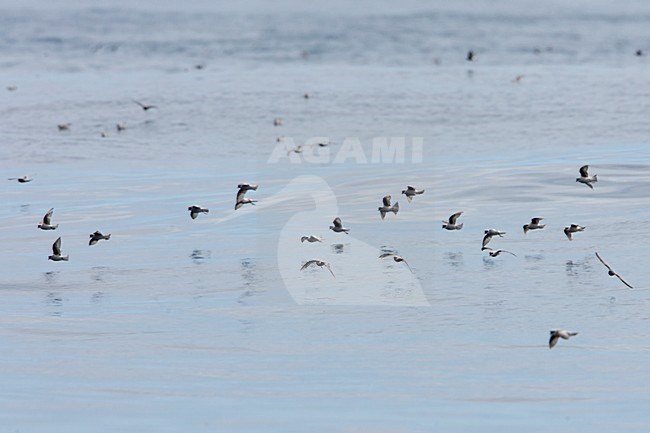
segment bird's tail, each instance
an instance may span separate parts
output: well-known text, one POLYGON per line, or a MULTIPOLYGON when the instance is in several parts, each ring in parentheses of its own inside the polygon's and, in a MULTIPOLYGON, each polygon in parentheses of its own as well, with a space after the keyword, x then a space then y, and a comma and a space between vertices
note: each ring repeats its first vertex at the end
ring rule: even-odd
POLYGON ((106 240, 109 240, 111 236, 111 234, 108 234, 104 236, 105 241, 106 240))
POLYGON ((63 256, 62 255, 61 260, 66 261, 70 260, 69 259, 69 255, 65 255, 67 256, 63 256))
POLYGON ((569 332, 569 336, 574 336, 578 335, 578 332, 569 332))
POLYGON ((598 180, 597 179, 597 175, 594 175, 593 178, 593 182, 597 182, 598 180))
POLYGON ((465 223, 460 223, 462 224, 459 224, 455 227, 457 227, 457 230, 459 230, 463 228, 463 224, 465 223))
POLYGON ((398 213, 399 209, 399 204, 397 201, 392 207, 390 210, 391 211, 396 215, 398 213))

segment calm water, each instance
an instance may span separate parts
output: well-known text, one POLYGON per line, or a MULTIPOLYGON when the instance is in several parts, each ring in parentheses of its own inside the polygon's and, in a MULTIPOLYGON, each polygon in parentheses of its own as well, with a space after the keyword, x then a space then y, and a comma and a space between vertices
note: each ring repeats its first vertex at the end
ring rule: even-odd
POLYGON ((641 0, 611 7, 607 2, 496 3, 360 2, 351 8, 342 2, 304 10, 296 1, 231 5, 117 2, 110 9, 93 2, 72 1, 54 8, 32 0, 19 6, 0 3, 0 176, 33 176, 31 184, 4 181, 0 189, 0 239, 5 247, 0 273, 0 432, 176 432, 180 431, 293 432, 366 432, 483 431, 487 432, 648 431, 650 422, 647 259, 650 197, 650 59, 633 55, 638 48, 650 53, 650 7, 641 0), (508 233, 489 245, 516 253, 492 258, 479 251, 484 229, 495 227, 508 233), (259 190, 246 194, 260 203, 232 211, 238 182, 260 183, 259 190), (549 351, 548 330, 560 326, 580 333, 549 351), (400 202, 400 212, 381 221, 376 210, 387 193, 400 202), (632 291, 608 276, 593 252, 597 251, 636 288, 632 291), (600 179, 593 191, 574 181, 583 163, 600 179), (52 242, 60 235, 70 262, 48 262, 52 242), (289 147, 323 139, 333 143, 328 147, 287 156, 289 147), (314 257, 329 261, 337 278, 320 269, 298 271, 302 263, 314 257), (377 154, 381 142, 403 139, 404 155, 377 154), (462 231, 442 231, 440 222, 461 209, 462 231), (51 206, 58 231, 40 231, 35 226, 51 206), (413 269, 377 258, 383 250, 403 254, 413 269), (546 229, 523 234, 521 226, 535 216, 545 217, 546 229), (399 192, 409 183, 427 190, 409 204, 399 192), (588 227, 569 243, 561 229, 572 222, 588 227), (87 247, 89 232, 112 233, 111 241, 87 247), (211 212, 191 221, 186 210, 192 203, 207 206, 211 212), (340 215, 351 235, 335 234, 327 228, 340 215), (299 237, 310 233, 326 236, 323 244, 300 244, 299 237), (144 113, 132 99, 159 106, 144 113), (468 48, 476 51, 476 62, 464 61, 468 48), (59 132, 55 125, 69 122, 71 130, 59 132))

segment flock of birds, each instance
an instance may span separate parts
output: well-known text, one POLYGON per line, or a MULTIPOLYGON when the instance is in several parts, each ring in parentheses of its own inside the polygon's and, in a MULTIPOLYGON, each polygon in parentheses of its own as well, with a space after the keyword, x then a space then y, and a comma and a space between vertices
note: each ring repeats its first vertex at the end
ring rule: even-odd
MULTIPOLYGON (((257 191, 258 185, 243 182, 237 185, 237 190, 234 209, 236 210, 247 204, 254 205, 258 201, 245 196, 250 191, 257 191)), ((502 237, 507 233, 491 228, 484 231, 484 235, 482 240, 481 251, 487 251, 490 257, 496 257, 503 253, 510 254, 516 256, 513 252, 501 249, 493 249, 487 246, 494 236, 502 237)), ((383 221, 388 213, 392 213, 396 215, 399 211, 399 204, 397 200, 393 205, 391 195, 386 195, 382 200, 382 206, 378 207, 379 216, 383 221)), ((576 178, 576 182, 581 183, 593 189, 593 184, 598 181, 597 175, 589 176, 589 165, 585 165, 579 168, 580 177, 576 178)), ((553 348, 560 338, 567 340, 578 333, 560 329, 550 330, 549 348, 553 348)), ((451 215, 448 220, 442 222, 442 228, 451 231, 463 229, 463 223, 458 221, 464 211, 460 211, 451 215)), ((69 255, 63 255, 61 247, 62 240, 59 236, 52 245, 52 253, 47 259, 57 262, 69 260, 69 255)), ((329 262, 321 259, 314 259, 304 262, 300 268, 301 271, 311 267, 326 269, 336 278, 329 262)), ((52 220, 54 208, 50 208, 37 226, 41 230, 56 230, 60 224, 53 224, 52 220)), ((546 225, 541 223, 543 217, 533 217, 529 223, 523 225, 524 234, 534 230, 542 230, 546 225)), ((415 196, 423 194, 425 190, 409 185, 401 192, 410 203, 415 196)), ((104 234, 99 231, 89 234, 89 246, 93 246, 102 240, 110 240, 112 234, 104 234)), ((381 259, 390 258, 397 263, 404 263, 413 274, 412 269, 406 260, 400 255, 390 252, 384 252, 378 257, 381 259)), ((329 229, 336 233, 349 234, 350 229, 343 226, 342 220, 336 216, 329 229)), ((564 227, 564 233, 569 241, 573 240, 573 234, 584 231, 586 227, 574 224, 564 227)), ((607 269, 609 276, 616 277, 629 288, 634 288, 609 266, 596 251, 596 257, 607 269)), ((190 218, 194 220, 201 214, 209 214, 209 209, 196 205, 188 206, 190 218)), ((323 237, 311 234, 300 237, 300 241, 312 243, 323 241, 323 237)), ((8 178, 21 183, 29 183, 33 178, 24 176, 16 178, 8 178)), ((145 110, 154 106, 146 106, 145 110)))
MULTIPOLYGON (((243 182, 238 185, 234 209, 237 210, 247 204, 254 205, 258 200, 247 198, 246 194, 250 191, 257 191, 258 185, 243 182)), ((486 229, 482 242, 481 251, 487 251, 490 257, 496 257, 504 253, 516 256, 513 252, 501 249, 493 249, 487 246, 494 236, 502 237, 507 233, 494 229, 486 229)), ((390 213, 396 215, 399 211, 399 204, 397 200, 393 205, 391 195, 385 195, 382 200, 382 206, 377 207, 382 220, 390 213)), ((597 175, 589 176, 589 165, 585 165, 579 168, 580 177, 576 178, 576 182, 581 183, 592 189, 598 180, 597 175)), ((560 329, 550 330, 549 348, 553 348, 560 338, 567 340, 578 333, 560 329)), ((451 231, 463 229, 463 223, 458 221, 464 211, 460 211, 449 216, 448 220, 442 222, 442 228, 451 231)), ((57 262, 69 260, 69 255, 63 255, 61 248, 62 240, 59 236, 52 245, 52 253, 47 259, 57 262)), ((304 262, 300 268, 301 271, 313 267, 327 269, 334 278, 336 278, 329 262, 321 259, 313 259, 304 262)), ((37 228, 43 230, 56 230, 59 224, 52 224, 53 207, 43 217, 37 228)), ((523 225, 524 235, 532 230, 540 230, 545 228, 545 224, 541 224, 543 217, 533 217, 529 223, 523 225)), ((409 185, 401 192, 410 203, 417 195, 422 195, 426 191, 409 185)), ((381 259, 390 258, 397 263, 404 263, 413 274, 412 269, 406 260, 400 255, 390 252, 384 252, 378 257, 381 259)), ((564 233, 569 241, 573 240, 573 234, 584 231, 586 227, 574 224, 564 227, 564 233)), ((99 231, 89 234, 89 246, 93 246, 101 240, 109 241, 111 234, 105 235, 99 231)), ((634 288, 628 283, 604 261, 602 257, 596 252, 597 259, 607 268, 609 276, 616 277, 629 288, 634 288)), ((343 226, 341 219, 336 216, 329 229, 336 233, 349 233, 350 229, 343 226)), ((201 214, 209 214, 209 209, 196 205, 188 206, 191 219, 195 219, 201 214)), ((312 243, 323 241, 323 237, 310 234, 301 237, 300 241, 312 243)), ((8 178, 21 183, 27 183, 34 180, 28 176, 8 178)), ((145 112, 157 106, 149 105, 133 100, 145 112)), ((61 132, 70 129, 71 123, 56 125, 61 132)), ((281 118, 277 118, 272 121, 275 126, 280 126, 284 123, 281 118)), ((474 61, 474 54, 471 50, 466 57, 468 61, 474 61)), ((127 127, 119 122, 116 127, 119 132, 127 127)), ((303 147, 299 146, 288 152, 300 153, 303 147)), ((329 143, 319 143, 318 146, 327 146, 329 143)), ((305 99, 309 99, 309 94, 304 94, 305 99)))

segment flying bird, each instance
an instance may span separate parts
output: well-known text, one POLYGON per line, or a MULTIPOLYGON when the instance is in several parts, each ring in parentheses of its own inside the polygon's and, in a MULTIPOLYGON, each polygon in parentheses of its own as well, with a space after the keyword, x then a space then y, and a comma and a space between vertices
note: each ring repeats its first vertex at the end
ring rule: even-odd
POLYGON ((555 329, 557 330, 551 330, 550 333, 549 348, 552 349, 557 343, 560 337, 561 338, 567 340, 571 337, 576 335, 579 333, 560 329, 555 329))
POLYGON ((467 61, 473 61, 475 56, 474 52, 471 50, 469 51, 468 52, 466 58, 467 61))
POLYGON ((333 225, 329 227, 329 228, 335 232, 343 232, 347 234, 348 233, 350 229, 346 228, 343 227, 341 219, 337 216, 333 221, 333 225))
POLYGON ((95 245, 98 241, 103 240, 109 240, 111 236, 111 234, 104 235, 99 231, 95 231, 94 233, 90 234, 89 246, 95 245))
POLYGON ((484 250, 489 250, 488 253, 491 257, 496 257, 500 255, 502 253, 507 253, 512 255, 516 257, 516 254, 506 250, 500 250, 502 249, 495 250, 488 247, 485 247, 481 249, 484 250))
POLYGON ((425 189, 418 189, 410 185, 406 186, 406 190, 402 190, 402 194, 406 195, 406 197, 409 203, 410 203, 415 195, 419 195, 424 193, 425 189))
POLYGON ((546 226, 544 224, 540 224, 540 221, 544 218, 538 217, 534 217, 536 218, 532 218, 530 223, 523 226, 524 234, 525 234, 530 230, 542 229, 546 226))
POLYGON ((196 219, 199 214, 202 213, 209 213, 209 209, 205 208, 201 208, 200 206, 193 206, 195 205, 188 207, 188 211, 190 212, 190 216, 192 219, 196 219))
POLYGON ((384 253, 379 256, 379 258, 393 257, 393 260, 398 263, 401 262, 405 263, 411 272, 412 274, 413 272, 410 266, 403 257, 393 253, 384 253))
POLYGON ((25 183, 33 181, 31 180, 33 179, 27 176, 22 176, 24 177, 16 178, 8 178, 8 180, 17 180, 17 182, 21 183, 25 183))
POLYGON ((59 131, 62 131, 69 130, 71 123, 65 123, 63 124, 58 124, 57 126, 59 131))
POLYGON ((314 260, 310 260, 303 264, 301 268, 300 269, 301 271, 311 266, 317 266, 321 268, 325 267, 326 268, 327 268, 334 278, 336 278, 333 272, 332 271, 329 263, 322 260, 318 260, 316 259, 314 260))
POLYGON ((49 256, 48 255, 48 260, 57 261, 66 261, 70 260, 68 255, 64 256, 61 255, 61 237, 59 237, 54 243, 52 246, 53 254, 49 256))
POLYGON ((52 225, 51 220, 54 208, 51 208, 43 217, 41 222, 38 224, 38 228, 42 229, 43 230, 54 230, 58 228, 59 224, 52 225))
POLYGON ((301 239, 301 243, 303 243, 306 241, 310 242, 311 243, 318 242, 322 242, 323 238, 324 237, 321 237, 313 235, 308 235, 310 236, 302 236, 301 239))
POLYGON ((486 248, 486 246, 491 240, 493 236, 497 236, 502 237, 507 232, 502 232, 495 229, 487 229, 489 230, 484 230, 484 237, 482 241, 482 250, 486 248))
POLYGON ((572 241, 572 234, 577 232, 581 232, 585 230, 586 227, 577 225, 578 224, 572 224, 569 226, 564 228, 564 232, 568 239, 572 241))
POLYGON ((273 121, 273 125, 275 126, 279 126, 283 125, 283 119, 281 118, 275 118, 273 121))
POLYGON ((583 165, 579 170, 580 174, 580 178, 576 178, 576 182, 579 182, 584 184, 593 189, 593 187, 592 183, 598 182, 597 181, 597 175, 589 176, 588 171, 589 165, 583 165))
POLYGON ((450 230, 458 230, 462 229, 463 225, 463 223, 459 224, 456 224, 458 217, 464 212, 462 211, 459 212, 455 213, 449 217, 448 221, 443 221, 443 225, 441 226, 445 229, 450 230))
POLYGON ((158 108, 157 106, 153 105, 146 105, 136 100, 133 100, 133 102, 140 106, 144 111, 148 111, 150 109, 154 108, 158 108))
POLYGON ((298 145, 290 149, 288 149, 287 154, 287 156, 291 154, 292 153, 298 153, 296 154, 302 153, 303 149, 303 147, 302 145, 298 145))
POLYGON ((617 277, 619 280, 629 288, 634 288, 629 284, 617 273, 603 260, 597 252, 595 254, 599 260, 608 270, 608 275, 617 277))
POLYGON ((391 207, 391 197, 390 195, 386 195, 383 199, 383 206, 379 207, 378 209, 380 213, 382 221, 385 217, 386 213, 391 212, 392 212, 396 215, 398 213, 399 209, 399 203, 397 202, 393 205, 391 207))
POLYGON ((241 207, 246 204, 250 204, 254 205, 257 201, 244 197, 247 191, 252 190, 257 190, 258 185, 253 185, 246 183, 240 183, 238 186, 239 190, 236 197, 236 201, 235 210, 239 209, 241 207))
POLYGON ((128 128, 127 127, 126 124, 122 123, 116 123, 116 130, 119 132, 124 130, 128 128))

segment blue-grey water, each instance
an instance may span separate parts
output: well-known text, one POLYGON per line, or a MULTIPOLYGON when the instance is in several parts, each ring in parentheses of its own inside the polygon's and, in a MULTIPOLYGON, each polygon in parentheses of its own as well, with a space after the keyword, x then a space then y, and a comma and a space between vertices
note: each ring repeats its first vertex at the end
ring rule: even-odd
POLYGON ((1 180, 0 205, 0 432, 437 432, 647 432, 650 428, 648 241, 650 234, 650 5, 645 1, 505 2, 335 2, 307 7, 296 1, 236 3, 188 2, 67 1, 56 5, 33 0, 20 3, 0 2, 0 171, 1 178, 32 176, 30 183, 1 180), (479 249, 484 229, 493 227, 508 232, 489 245, 516 253, 492 258, 479 249), (246 196, 260 201, 233 211, 237 184, 242 181, 261 184, 246 196), (400 203, 400 212, 380 220, 377 208, 387 193, 400 203), (548 331, 560 327, 580 333, 548 350, 548 331), (598 251, 635 289, 629 290, 606 272, 593 253, 598 251), (583 163, 599 178, 593 190, 574 181, 583 163), (59 235, 70 262, 48 262, 52 244, 59 235), (298 270, 304 261, 315 258, 329 260, 336 279, 323 269, 298 270), (462 231, 442 231, 442 220, 462 209, 462 231), (57 231, 39 231, 36 225, 51 206, 57 231), (427 190, 410 203, 400 193, 408 183, 427 190), (399 252, 414 270, 377 256, 383 251, 399 252), (572 222, 588 227, 569 242, 561 230, 572 222), (522 225, 539 215, 547 227, 524 235, 522 225), (336 215, 351 229, 349 236, 327 230, 336 215), (111 233, 111 239, 88 247, 89 232, 111 233), (191 221, 187 206, 205 205, 211 212, 191 221), (328 147, 305 146, 302 154, 287 153, 292 146, 329 140, 328 147), (300 244, 299 237, 311 233, 326 237, 322 244, 300 244), (133 99, 158 106, 145 113, 133 99), (469 49, 477 53, 474 63, 464 60, 469 49), (70 122, 70 130, 58 132, 57 125, 70 122))

